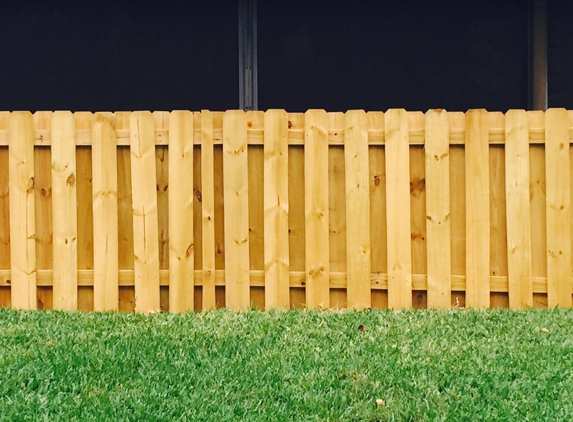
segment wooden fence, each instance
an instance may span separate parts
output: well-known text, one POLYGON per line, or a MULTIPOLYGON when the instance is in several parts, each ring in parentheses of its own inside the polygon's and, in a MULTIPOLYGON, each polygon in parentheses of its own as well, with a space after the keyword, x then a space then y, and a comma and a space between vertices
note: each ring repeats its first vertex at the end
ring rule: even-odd
POLYGON ((0 112, 0 303, 1 307, 153 311, 161 308, 176 312, 225 306, 233 309, 287 307, 373 307, 410 308, 567 306, 572 306, 571 168, 573 112, 555 108, 546 112, 513 110, 503 114, 474 109, 465 113, 431 110, 424 114, 396 109, 383 112, 350 111, 341 114, 312 109, 303 114, 274 110, 263 112, 120 112, 116 113, 26 112, 0 112))

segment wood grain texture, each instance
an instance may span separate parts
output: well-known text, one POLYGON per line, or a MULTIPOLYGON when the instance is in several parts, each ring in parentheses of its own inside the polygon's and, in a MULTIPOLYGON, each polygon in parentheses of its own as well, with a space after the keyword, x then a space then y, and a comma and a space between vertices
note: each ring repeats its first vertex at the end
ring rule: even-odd
POLYGON ((93 236, 94 242, 94 310, 99 311, 117 310, 119 305, 119 274, 118 211, 117 150, 115 127, 115 117, 110 113, 97 113, 93 124, 92 135, 93 210, 94 228, 93 236))
POLYGON ((10 234, 11 300, 11 306, 18 309, 36 309, 37 305, 36 282, 35 217, 34 152, 34 128, 32 115, 28 112, 13 112, 10 119, 9 127, 10 131, 9 142, 9 158, 10 234))
POLYGON ((158 310, 160 306, 159 277, 158 217, 157 204, 154 133, 155 122, 153 116, 149 111, 133 112, 130 116, 130 137, 131 145, 130 149, 131 163, 133 236, 134 252, 135 287, 135 308, 137 312, 147 313, 158 310))
POLYGON ((364 111, 350 111, 346 113, 345 130, 345 159, 346 193, 347 250, 347 295, 348 307, 363 309, 371 307, 370 272, 371 274, 370 206, 368 131, 368 120, 364 111))
POLYGON ((546 165, 546 196, 547 236, 547 268, 548 290, 548 307, 568 307, 572 306, 571 271, 571 216, 570 203, 571 199, 570 184, 570 166, 569 147, 568 114, 565 109, 550 109, 545 113, 546 145, 545 151, 546 165))
POLYGON ((451 307, 451 246, 450 209, 450 161, 448 121, 447 112, 443 110, 429 110, 426 114, 426 124, 425 165, 426 175, 425 179, 426 197, 426 229, 427 251, 427 269, 428 279, 427 304, 429 308, 444 309, 451 307))
POLYGON ((226 307, 235 310, 247 309, 250 305, 249 267, 250 263, 249 254, 249 215, 247 141, 247 125, 245 112, 238 110, 226 111, 223 118, 223 162, 224 208, 225 254, 225 273, 226 277, 225 292, 226 307))
POLYGON ((170 279, 169 292, 169 311, 174 312, 182 312, 193 310, 194 304, 194 243, 193 220, 193 133, 194 129, 193 116, 190 111, 173 111, 169 119, 169 231, 169 275, 170 279))
POLYGON ((53 264, 54 274, 53 297, 53 305, 55 309, 66 310, 77 310, 77 260, 78 256, 77 231, 76 155, 75 134, 75 124, 74 117, 71 112, 57 111, 53 113, 52 128, 52 198, 53 232, 53 264))
POLYGON ((533 297, 531 275, 531 243, 530 226, 531 222, 530 203, 530 177, 529 140, 529 127, 527 113, 522 110, 509 110, 506 115, 506 138, 505 155, 507 238, 509 288, 509 306, 514 309, 533 307, 533 297))
POLYGON ((264 240, 265 278, 265 308, 270 309, 279 307, 288 309, 290 305, 289 278, 289 236, 288 232, 289 220, 288 163, 288 122, 286 110, 270 110, 265 113, 264 130, 264 240))
POLYGON ((215 254, 216 250, 215 241, 215 197, 213 131, 213 116, 211 112, 204 110, 200 114, 201 128, 201 182, 202 232, 202 268, 203 272, 202 309, 207 310, 215 308, 216 304, 215 287, 215 254))
POLYGON ((486 110, 469 110, 466 115, 465 139, 466 143, 465 152, 466 180, 466 307, 488 307, 490 303, 489 273, 490 269, 490 203, 489 180, 489 125, 488 114, 486 110))
POLYGON ((410 204, 410 177, 408 120, 405 110, 399 109, 390 109, 385 114, 385 127, 386 147, 385 151, 386 167, 387 246, 388 264, 388 307, 394 309, 412 308, 412 270, 411 247, 410 204))
POLYGON ((330 308, 329 275, 329 211, 328 160, 328 114, 323 110, 310 110, 305 113, 305 163, 304 167, 305 181, 305 243, 306 261, 305 265, 306 279, 306 304, 308 308, 330 308))

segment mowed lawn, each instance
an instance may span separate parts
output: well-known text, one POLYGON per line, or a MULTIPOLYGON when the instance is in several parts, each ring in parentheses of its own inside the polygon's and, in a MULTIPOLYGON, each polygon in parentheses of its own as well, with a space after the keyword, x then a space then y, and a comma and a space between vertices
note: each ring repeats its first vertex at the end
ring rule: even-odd
POLYGON ((28 312, 0 309, 0 420, 97 420, 170 421, 174 420, 239 421, 439 421, 476 421, 481 420, 526 421, 573 421, 573 310, 486 311, 466 310, 432 311, 317 311, 235 312, 221 310, 205 313, 143 315, 119 313, 69 313, 49 311, 28 312))

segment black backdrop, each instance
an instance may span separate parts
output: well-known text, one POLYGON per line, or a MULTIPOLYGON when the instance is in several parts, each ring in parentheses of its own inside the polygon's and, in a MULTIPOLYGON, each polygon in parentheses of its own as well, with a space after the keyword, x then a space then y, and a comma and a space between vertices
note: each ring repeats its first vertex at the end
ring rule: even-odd
MULTIPOLYGON (((343 111, 354 108, 382 111, 395 106, 424 111, 430 108, 461 110, 481 107, 503 111, 512 108, 527 108, 528 78, 528 28, 527 0, 485 1, 352 1, 330 0, 258 1, 258 37, 259 109, 284 108, 290 111, 303 111, 309 108, 343 111)), ((108 0, 96 2, 19 0, 0 7, 0 110, 142 110, 203 109, 222 110, 238 108, 238 36, 236 0, 137 2, 129 4, 108 0)), ((573 1, 549 0, 549 106, 573 108, 573 26, 568 22, 573 16, 573 1)))

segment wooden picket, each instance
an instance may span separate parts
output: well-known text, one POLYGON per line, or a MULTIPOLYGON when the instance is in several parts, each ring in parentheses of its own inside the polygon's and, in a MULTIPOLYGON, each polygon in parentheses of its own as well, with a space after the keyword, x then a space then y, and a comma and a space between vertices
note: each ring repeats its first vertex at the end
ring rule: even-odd
POLYGON ((53 259, 54 263, 53 272, 53 308, 64 310, 77 310, 77 249, 77 214, 76 169, 75 126, 74 116, 71 112, 57 111, 53 113, 52 128, 52 194, 53 238, 53 259))
POLYGON ((466 190, 466 305, 473 307, 488 307, 490 303, 490 235, 489 164, 489 126, 488 115, 485 110, 470 110, 466 115, 465 144, 466 190))
POLYGON ((329 194, 328 177, 328 114, 322 110, 308 110, 305 115, 305 220, 306 242, 305 246, 306 254, 306 305, 310 308, 328 308, 330 304, 329 281, 329 213, 328 198, 329 194))
POLYGON ((248 174, 247 147, 247 132, 246 115, 241 111, 233 110, 225 112, 223 123, 223 153, 224 207, 226 211, 224 217, 225 243, 225 269, 226 305, 231 309, 247 309, 250 305, 250 263, 249 259, 248 174))
POLYGON ((450 226, 450 185, 449 172, 450 162, 448 120, 447 112, 442 110, 429 110, 426 115, 426 125, 425 160, 426 180, 425 184, 427 197, 426 202, 427 252, 427 266, 428 282, 427 291, 429 308, 445 309, 451 306, 451 250, 450 239, 451 235, 450 226))
POLYGON ((12 306, 23 309, 35 309, 37 305, 36 273, 35 230, 34 142, 33 119, 30 112, 15 112, 10 122, 9 155, 10 229, 11 271, 12 306))
POLYGON ((386 187, 387 203, 387 244, 391 246, 387 249, 388 263, 388 307, 395 309, 408 308, 412 307, 411 239, 409 172, 409 131, 406 110, 390 110, 386 113, 385 130, 386 187))
POLYGON ((111 113, 97 113, 92 130, 92 177, 94 234, 94 311, 118 310, 119 292, 119 266, 118 257, 119 253, 118 234, 118 206, 116 134, 114 127, 114 119, 111 113))
POLYGON ((505 114, 472 109, 466 113, 430 110, 425 114, 395 109, 382 112, 309 110, 305 113, 287 113, 283 110, 210 112, 204 111, 88 113, 52 112, 0 112, 0 305, 26 309, 42 308, 152 312, 162 309, 178 312, 226 306, 232 309, 263 308, 389 307, 393 309, 503 306, 512 308, 572 306, 571 160, 573 133, 573 112, 562 109, 539 111, 510 110, 505 114))

